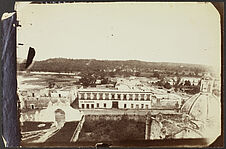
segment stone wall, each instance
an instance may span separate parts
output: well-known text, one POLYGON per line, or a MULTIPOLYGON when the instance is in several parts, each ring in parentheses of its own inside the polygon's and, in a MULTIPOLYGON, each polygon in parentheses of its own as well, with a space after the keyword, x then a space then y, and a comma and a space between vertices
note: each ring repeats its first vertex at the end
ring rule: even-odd
POLYGON ((81 131, 86 118, 85 117, 84 115, 83 115, 79 123, 78 122, 77 128, 76 128, 70 141, 71 142, 76 142, 78 139, 79 135, 81 131))
MULTIPOLYGON (((98 120, 102 119, 109 120, 116 120, 114 121, 118 120, 121 120, 123 116, 126 116, 124 115, 86 115, 86 120, 98 120)), ((130 119, 138 121, 145 122, 146 118, 146 116, 144 115, 140 116, 142 115, 125 115, 129 118, 127 119, 130 119)))

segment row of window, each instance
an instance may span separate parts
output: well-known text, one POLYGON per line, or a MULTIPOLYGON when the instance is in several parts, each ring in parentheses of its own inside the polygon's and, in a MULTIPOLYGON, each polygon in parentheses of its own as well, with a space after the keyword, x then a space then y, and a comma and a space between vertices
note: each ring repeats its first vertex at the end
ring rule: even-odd
MULTIPOLYGON (((135 99, 129 98, 130 99, 125 98, 121 99, 122 98, 118 99, 110 99, 113 100, 124 100, 137 101, 150 101, 150 100, 148 97, 147 99, 141 98, 140 99, 136 98, 135 99)), ((86 97, 88 98, 80 98, 80 100, 111 100, 108 98, 104 98, 106 99, 101 98, 97 99, 98 98, 93 98, 93 99, 86 97)))
MULTIPOLYGON (((57 97, 62 98, 60 97, 66 98, 66 96, 61 96, 63 95, 59 94, 52 97, 57 97)), ((44 94, 45 95, 41 95, 41 97, 51 97, 51 94, 48 95, 44 94)), ((36 97, 34 93, 33 92, 31 96, 29 95, 26 97, 36 97)), ((23 94, 22 96, 24 96, 23 94)), ((39 94, 39 96, 40 96, 40 95, 39 94)))
MULTIPOLYGON (((130 108, 133 109, 134 108, 139 109, 139 105, 140 104, 131 104, 130 108)), ((148 104, 143 105, 145 104, 141 104, 141 107, 140 108, 143 109, 145 108, 148 109, 148 104), (144 106, 145 106, 146 107, 144 107, 144 106)), ((124 104, 124 108, 127 108, 127 104, 124 104)))
MULTIPOLYGON (((82 104, 82 109, 87 108, 87 109, 92 108, 90 109, 94 109, 94 104, 86 104, 82 104), (86 105, 86 107, 84 106, 86 105)), ((96 105, 96 108, 99 108, 100 107, 98 102, 96 105)), ((103 104, 104 108, 106 108, 106 103, 103 104)))
MULTIPOLYGON (((139 98, 140 95, 140 98, 144 98, 145 96, 145 94, 113 94, 109 95, 111 94, 106 94, 100 93, 99 96, 99 98, 103 98, 104 95, 106 99, 111 97, 111 99, 115 99, 115 98, 119 99, 124 98, 139 98)), ((91 98, 91 94, 89 93, 85 94, 79 94, 79 97, 82 98, 91 98)), ((97 94, 93 94, 93 98, 97 98, 97 94)), ((146 98, 150 98, 151 95, 146 95, 146 98)))
MULTIPOLYGON (((118 100, 116 99, 125 100, 147 100, 149 101, 151 97, 152 96, 146 96, 146 97, 142 95, 143 96, 135 95, 136 96, 132 95, 125 95, 127 94, 122 95, 118 94, 116 97, 113 93, 111 96, 112 101, 113 100, 118 100)), ((105 99, 103 95, 102 95, 98 97, 97 95, 93 95, 92 98, 93 99, 101 99, 99 100, 106 99, 111 99, 108 97, 110 97, 109 95, 105 96, 105 99)), ((83 95, 85 94, 81 95, 80 93, 79 98, 80 99, 91 99, 91 96, 89 95, 83 95)))
MULTIPOLYGON (((137 108, 135 109, 140 109, 138 108, 143 109, 145 108, 148 109, 148 104, 141 104, 141 107, 139 107, 139 104, 131 104, 130 107, 132 109, 137 108)), ((83 109, 87 108, 85 109, 94 109, 94 107, 95 109, 94 104, 81 104, 81 108, 83 109)), ((96 105, 96 108, 100 108, 100 106, 98 102, 96 105)), ((103 106, 105 109, 107 107, 106 103, 104 103, 103 106)), ((126 106, 129 104, 124 104, 124 108, 130 108, 126 106)))

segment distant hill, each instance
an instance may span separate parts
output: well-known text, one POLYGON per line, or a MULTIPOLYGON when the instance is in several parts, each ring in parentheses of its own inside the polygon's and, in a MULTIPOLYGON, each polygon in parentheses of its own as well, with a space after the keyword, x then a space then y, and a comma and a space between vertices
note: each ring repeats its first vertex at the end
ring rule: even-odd
MULTIPOLYGON (((126 71, 133 70, 143 72, 164 71, 175 71, 173 72, 189 71, 196 72, 196 73, 209 71, 211 68, 207 66, 203 65, 195 64, 175 63, 161 62, 148 62, 136 60, 128 60, 124 61, 120 60, 107 60, 85 59, 77 59, 57 58, 46 59, 48 60, 39 61, 35 61, 31 69, 29 70, 34 71, 55 72, 71 72, 98 71, 108 70, 121 71, 126 71)), ((18 66, 20 70, 23 69, 21 64, 18 60, 18 66)))

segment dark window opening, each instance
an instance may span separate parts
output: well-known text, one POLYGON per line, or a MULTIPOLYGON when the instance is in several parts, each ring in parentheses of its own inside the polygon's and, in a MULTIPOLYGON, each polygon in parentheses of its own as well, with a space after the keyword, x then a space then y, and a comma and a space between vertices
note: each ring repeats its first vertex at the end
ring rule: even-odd
POLYGON ((89 109, 89 104, 87 104, 87 109, 89 109))
POLYGON ((103 94, 100 94, 99 99, 102 100, 103 98, 103 94))
POLYGON ((61 94, 59 94, 59 97, 61 97, 61 94))
POLYGON ((112 102, 112 108, 118 108, 118 102, 112 102))
POLYGON ((83 103, 82 106, 83 110, 85 107, 83 103))
POLYGON ((126 108, 126 104, 124 104, 124 108, 126 108))
POLYGON ((98 104, 97 102, 96 107, 99 108, 99 103, 98 104))
POLYGON ((34 105, 32 103, 31 108, 31 109, 35 109, 34 105))
POLYGON ((94 104, 91 104, 91 108, 94 108, 94 104))
POLYGON ((104 107, 106 108, 106 103, 104 103, 104 107))
POLYGON ((135 100, 138 100, 138 94, 135 95, 135 100))
POLYGON ((144 98, 144 94, 141 94, 141 96, 140 100, 142 100, 143 102, 144 98))
POLYGON ((81 94, 81 99, 85 99, 85 95, 83 94, 81 94))
POLYGON ((93 99, 97 99, 97 94, 94 94, 93 97, 93 99))

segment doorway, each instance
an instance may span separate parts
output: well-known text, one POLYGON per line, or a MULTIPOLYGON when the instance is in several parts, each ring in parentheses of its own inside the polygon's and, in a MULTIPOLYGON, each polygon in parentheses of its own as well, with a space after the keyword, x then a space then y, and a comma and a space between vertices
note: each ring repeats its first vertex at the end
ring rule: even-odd
POLYGON ((57 128, 62 128, 64 126, 65 120, 65 112, 61 109, 57 109, 55 112, 55 119, 57 128))
POLYGON ((112 108, 117 108, 118 110, 118 102, 114 101, 113 103, 112 101, 112 108))

